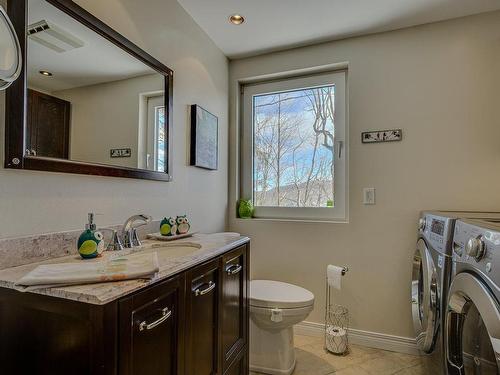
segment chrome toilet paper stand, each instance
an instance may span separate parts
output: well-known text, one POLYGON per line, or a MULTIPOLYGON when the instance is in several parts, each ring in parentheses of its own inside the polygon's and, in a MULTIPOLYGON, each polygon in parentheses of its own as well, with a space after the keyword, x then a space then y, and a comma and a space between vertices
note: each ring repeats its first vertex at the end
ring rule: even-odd
MULTIPOLYGON (((332 303, 333 288, 329 285, 327 277, 326 284, 326 296, 325 319, 325 336, 324 349, 328 352, 337 355, 346 355, 349 351, 348 331, 349 325, 349 312, 346 307, 332 303)), ((341 275, 345 276, 349 269, 346 265, 341 271, 341 275)))

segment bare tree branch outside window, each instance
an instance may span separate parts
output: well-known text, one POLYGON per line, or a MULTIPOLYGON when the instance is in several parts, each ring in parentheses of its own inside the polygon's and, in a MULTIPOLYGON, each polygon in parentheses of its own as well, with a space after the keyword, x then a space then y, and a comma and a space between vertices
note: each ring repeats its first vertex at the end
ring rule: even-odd
POLYGON ((335 85, 255 96, 253 102, 254 126, 254 201, 256 206, 279 207, 325 207, 334 205, 335 114, 335 85))

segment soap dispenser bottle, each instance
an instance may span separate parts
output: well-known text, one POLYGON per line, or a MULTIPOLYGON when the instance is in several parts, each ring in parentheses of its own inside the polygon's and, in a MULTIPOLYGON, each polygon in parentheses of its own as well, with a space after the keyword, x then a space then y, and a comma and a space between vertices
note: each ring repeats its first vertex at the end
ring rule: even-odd
POLYGON ((91 258, 95 258, 101 255, 105 248, 103 237, 102 233, 96 230, 96 226, 94 222, 94 214, 89 212, 88 217, 88 222, 85 226, 85 230, 80 236, 77 242, 78 251, 82 258, 86 259, 91 258))

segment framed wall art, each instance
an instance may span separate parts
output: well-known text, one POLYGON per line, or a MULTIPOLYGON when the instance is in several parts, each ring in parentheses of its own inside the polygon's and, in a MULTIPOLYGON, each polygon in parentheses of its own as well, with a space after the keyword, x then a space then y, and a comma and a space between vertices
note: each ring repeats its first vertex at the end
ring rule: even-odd
POLYGON ((211 170, 218 170, 218 118, 214 115, 198 105, 191 105, 191 133, 190 156, 190 165, 211 170))
POLYGON ((387 142, 402 141, 402 129, 393 129, 391 130, 382 130, 374 131, 362 132, 361 139, 362 143, 374 143, 387 142))

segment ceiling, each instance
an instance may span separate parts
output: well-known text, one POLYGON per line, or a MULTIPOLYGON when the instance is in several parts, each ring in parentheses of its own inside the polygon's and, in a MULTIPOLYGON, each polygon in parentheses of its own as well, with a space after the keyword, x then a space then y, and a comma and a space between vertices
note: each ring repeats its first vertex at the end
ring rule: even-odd
POLYGON ((324 41, 377 32, 386 31, 496 10, 500 9, 500 0, 308 0, 195 0, 177 0, 228 57, 234 58, 324 41), (228 17, 235 13, 243 15, 246 21, 240 27, 228 23, 228 17))
POLYGON ((28 38, 28 57, 27 61, 28 85, 33 88, 47 92, 51 92, 101 83, 114 81, 154 73, 155 71, 115 45, 73 19, 44 0, 29 0, 28 13, 28 25, 43 20, 52 23, 84 42, 83 47, 60 53, 54 51, 28 38), (39 74, 40 69, 53 73, 53 77, 47 77, 39 74))

